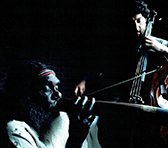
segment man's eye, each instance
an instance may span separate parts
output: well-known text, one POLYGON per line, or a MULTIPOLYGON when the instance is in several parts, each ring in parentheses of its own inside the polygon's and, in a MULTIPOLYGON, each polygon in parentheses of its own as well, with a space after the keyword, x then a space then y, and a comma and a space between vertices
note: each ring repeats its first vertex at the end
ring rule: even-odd
POLYGON ((47 86, 43 87, 40 89, 40 92, 46 93, 47 92, 51 92, 51 89, 47 86))
POLYGON ((141 21, 141 19, 138 19, 137 22, 140 23, 141 21))
POLYGON ((41 90, 42 91, 47 91, 47 88, 46 87, 42 87, 41 90))

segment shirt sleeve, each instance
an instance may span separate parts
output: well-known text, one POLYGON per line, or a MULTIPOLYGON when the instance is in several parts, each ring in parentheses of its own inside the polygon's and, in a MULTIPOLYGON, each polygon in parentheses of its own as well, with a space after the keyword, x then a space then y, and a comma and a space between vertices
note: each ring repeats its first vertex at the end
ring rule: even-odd
POLYGON ((38 135, 24 122, 22 122, 14 120, 7 123, 7 131, 9 138, 10 142, 11 141, 15 147, 20 148, 45 148, 45 145, 39 140, 38 139, 38 135))

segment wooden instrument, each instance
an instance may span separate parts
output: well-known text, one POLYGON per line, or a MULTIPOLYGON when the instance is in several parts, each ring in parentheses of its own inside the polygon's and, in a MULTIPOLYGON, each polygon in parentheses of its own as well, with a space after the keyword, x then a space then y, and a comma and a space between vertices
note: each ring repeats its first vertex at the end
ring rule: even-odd
MULTIPOLYGON (((108 115, 112 118, 114 114, 119 113, 121 114, 119 115, 127 116, 133 120, 137 119, 141 119, 140 118, 145 120, 146 119, 152 121, 152 120, 156 122, 156 121, 163 124, 164 123, 168 123, 168 119, 167 121, 168 115, 168 109, 163 109, 163 108, 146 105, 130 103, 120 102, 105 101, 101 100, 97 100, 95 103, 94 107, 92 112, 96 115, 101 116, 108 115)), ((58 106, 60 110, 67 112, 72 112, 72 109, 74 105, 74 100, 68 98, 64 98, 59 102, 58 106)))
MULTIPOLYGON (((141 42, 137 45, 137 49, 136 50, 141 54, 137 66, 135 74, 136 78, 133 81, 130 93, 130 97, 129 102, 141 104, 155 105, 152 103, 155 102, 155 98, 153 98, 151 97, 150 99, 144 100, 145 99, 143 95, 142 96, 143 91, 142 89, 146 78, 145 78, 147 70, 148 58, 148 52, 153 49, 147 49, 146 45, 145 47, 143 40, 141 44, 141 42), (140 74, 140 78, 139 76, 140 74)), ((143 37, 141 37, 142 41, 146 36, 150 36, 152 31, 152 29, 154 22, 155 17, 157 13, 153 13, 153 16, 149 17, 147 20, 147 24, 145 32, 143 37)), ((150 96, 148 96, 149 99, 150 96)))

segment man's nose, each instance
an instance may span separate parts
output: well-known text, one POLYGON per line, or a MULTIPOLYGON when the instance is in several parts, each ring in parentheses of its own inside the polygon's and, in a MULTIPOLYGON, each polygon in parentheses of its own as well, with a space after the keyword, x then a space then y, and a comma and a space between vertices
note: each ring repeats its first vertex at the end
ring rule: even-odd
POLYGON ((137 23, 135 23, 136 30, 139 31, 140 31, 140 25, 137 23))

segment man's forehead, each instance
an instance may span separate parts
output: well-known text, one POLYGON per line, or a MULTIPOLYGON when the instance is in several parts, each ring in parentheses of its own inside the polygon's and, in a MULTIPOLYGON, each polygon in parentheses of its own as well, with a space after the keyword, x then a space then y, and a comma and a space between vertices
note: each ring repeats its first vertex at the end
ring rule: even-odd
POLYGON ((61 83, 60 82, 60 80, 55 76, 57 75, 52 74, 48 74, 50 75, 45 76, 47 81, 50 82, 54 83, 55 84, 61 83))
POLYGON ((40 84, 41 86, 46 85, 57 85, 61 82, 60 81, 54 74, 50 74, 45 76, 41 78, 40 79, 40 84))
POLYGON ((133 20, 136 20, 142 17, 143 17, 141 13, 137 13, 139 14, 135 14, 133 17, 133 20))

